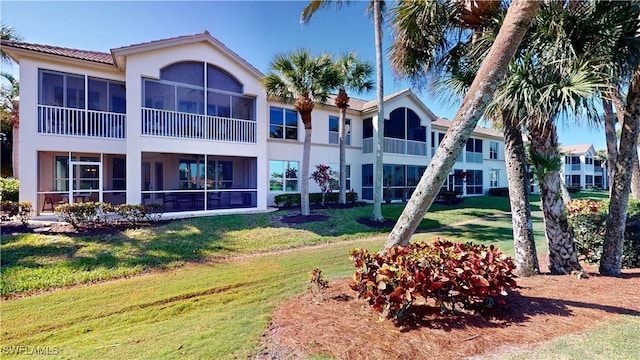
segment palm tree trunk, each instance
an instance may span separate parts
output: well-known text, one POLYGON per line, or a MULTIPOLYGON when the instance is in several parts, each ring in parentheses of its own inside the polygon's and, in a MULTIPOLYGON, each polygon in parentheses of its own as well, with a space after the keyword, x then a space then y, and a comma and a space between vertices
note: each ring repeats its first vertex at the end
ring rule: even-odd
POLYGON ((519 46, 533 18, 540 8, 540 1, 513 0, 508 10, 502 26, 487 56, 483 62, 453 121, 451 126, 419 182, 413 194, 404 209, 383 248, 388 249, 397 245, 406 245, 432 203, 440 188, 465 145, 487 105, 491 100, 495 91, 506 72, 509 63, 519 46))
POLYGON ((383 147, 384 141, 384 96, 383 73, 383 55, 382 42, 383 32, 382 28, 383 18, 381 6, 381 0, 373 0, 373 11, 375 35, 376 57, 377 94, 378 110, 377 128, 376 141, 376 156, 374 186, 374 199, 372 220, 382 222, 384 219, 382 214, 383 182, 383 155, 384 151, 383 147))
POLYGON ((532 158, 537 159, 537 170, 544 218, 545 232, 549 254, 549 269, 552 274, 568 274, 574 271, 582 270, 578 262, 573 235, 567 220, 564 202, 561 193, 561 183, 559 170, 561 165, 556 128, 552 121, 538 122, 530 127, 530 134, 532 158))
POLYGON ((340 108, 339 125, 339 204, 346 204, 346 159, 345 140, 346 132, 345 128, 346 108, 340 108))
MULTIPOLYGON (((640 199, 640 163, 638 157, 637 155, 632 167, 631 188, 631 195, 633 199, 640 199)), ((636 150, 637 152, 637 147, 636 150)))
POLYGON ((613 109, 613 102, 605 96, 602 97, 605 133, 607 148, 607 156, 608 184, 610 189, 610 184, 614 177, 615 166, 617 155, 617 138, 615 130, 616 118, 613 109))
POLYGON ((309 194, 309 177, 311 141, 312 130, 310 126, 308 127, 305 126, 305 135, 303 147, 303 158, 301 168, 301 175, 300 173, 301 181, 301 215, 305 216, 310 215, 309 194))
POLYGON ((523 277, 536 275, 540 273, 534 237, 529 198, 529 182, 526 161, 525 148, 520 129, 508 120, 503 122, 505 145, 505 158, 506 162, 510 203, 512 218, 512 226, 513 230, 516 274, 523 277))
POLYGON ((640 120, 640 66, 632 78, 627 95, 627 105, 623 121, 620 144, 620 151, 615 164, 616 168, 610 195, 609 214, 606 226, 605 237, 599 270, 602 275, 613 276, 619 276, 621 271, 624 240, 631 176, 626 170, 630 168, 637 157, 637 147, 638 127, 640 120))

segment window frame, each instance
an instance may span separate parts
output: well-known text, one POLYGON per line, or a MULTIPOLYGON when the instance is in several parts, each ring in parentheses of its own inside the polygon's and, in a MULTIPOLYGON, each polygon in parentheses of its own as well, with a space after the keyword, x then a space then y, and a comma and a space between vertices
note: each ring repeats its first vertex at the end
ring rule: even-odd
POLYGON ((298 133, 299 115, 296 110, 274 106, 270 106, 269 111, 269 139, 276 139, 294 141, 298 141, 298 133), (288 116, 295 114, 296 119, 295 126, 290 124, 287 122, 288 116), (274 112, 277 111, 281 113, 281 119, 274 118, 274 112), (281 128, 280 136, 276 136, 277 134, 272 129, 274 128, 281 128), (295 138, 287 136, 290 134, 295 134, 295 138))
MULTIPOLYGON (((339 144, 339 117, 333 115, 329 115, 328 126, 328 133, 329 139, 328 144, 339 144), (332 121, 336 121, 338 126, 336 131, 333 131, 331 125, 332 121), (335 138, 335 141, 332 140, 335 138)), ((345 133, 345 145, 350 146, 351 144, 351 131, 345 133)), ((345 120, 345 131, 347 126, 351 127, 351 119, 347 118, 345 120)))
POLYGON ((299 192, 300 178, 300 162, 292 160, 269 160, 269 191, 273 193, 295 193, 299 192), (282 170, 282 174, 279 176, 274 176, 275 172, 273 170, 273 163, 280 163, 282 170), (276 184, 279 180, 281 184, 280 189, 274 189, 273 185, 275 180, 276 184), (295 170, 296 174, 295 178, 289 176, 291 170, 295 170), (288 190, 290 182, 296 184, 288 190), (294 167, 290 166, 294 164, 296 165, 294 167))

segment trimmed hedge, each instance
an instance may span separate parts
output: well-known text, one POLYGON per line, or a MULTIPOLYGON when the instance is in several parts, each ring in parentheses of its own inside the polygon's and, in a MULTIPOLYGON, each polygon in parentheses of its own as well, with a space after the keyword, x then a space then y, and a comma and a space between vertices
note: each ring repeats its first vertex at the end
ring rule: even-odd
POLYGON ((509 197, 509 189, 506 187, 502 187, 500 188, 493 188, 489 189, 488 194, 489 196, 502 197, 509 197))
MULTIPOLYGON (((290 193, 286 194, 281 194, 274 197, 274 202, 277 207, 284 207, 295 206, 300 205, 301 199, 300 193, 290 193)), ((335 192, 325 194, 325 204, 338 203, 339 199, 339 193, 335 192)), ((309 193, 309 201, 311 204, 320 205, 322 202, 322 193, 309 193)), ((355 192, 346 192, 346 199, 348 203, 354 203, 358 201, 358 194, 355 192)))
POLYGON ((15 179, 11 178, 0 178, 0 200, 4 201, 8 201, 19 202, 19 181, 15 179))
POLYGON ((492 307, 495 303, 505 304, 506 291, 513 289, 516 285, 512 271, 515 267, 512 259, 506 256, 497 248, 492 245, 488 247, 471 243, 455 243, 437 238, 433 244, 423 243, 412 243, 406 246, 396 246, 383 253, 370 253, 365 249, 351 249, 351 257, 355 267, 354 282, 349 286, 385 318, 399 318, 411 310, 411 306, 416 299, 432 298, 444 311, 448 310, 446 304, 453 311, 457 304, 466 309, 481 310, 492 307))
POLYGON ((33 212, 33 207, 31 202, 2 201, 1 200, 0 205, 1 221, 7 221, 13 218, 17 218, 23 225, 27 224, 30 217, 33 212))
POLYGON ((163 209, 161 204, 134 205, 124 204, 114 206, 108 203, 92 202, 86 202, 84 203, 68 203, 56 206, 54 210, 62 220, 71 224, 74 228, 87 227, 92 227, 98 224, 108 224, 115 221, 114 215, 118 218, 134 225, 145 221, 158 222, 163 213, 163 209))

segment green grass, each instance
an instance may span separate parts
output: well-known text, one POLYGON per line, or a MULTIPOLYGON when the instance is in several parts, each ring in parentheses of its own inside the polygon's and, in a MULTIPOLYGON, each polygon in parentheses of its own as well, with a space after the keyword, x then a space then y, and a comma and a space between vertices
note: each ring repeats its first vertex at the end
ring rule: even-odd
MULTIPOLYGON (((250 245, 241 241, 224 239, 229 232, 242 231, 238 228, 251 221, 266 232, 270 214, 248 216, 195 219, 166 226, 163 231, 145 229, 106 241, 108 248, 92 247, 92 243, 103 243, 105 239, 84 239, 60 237, 50 240, 49 250, 41 249, 30 261, 44 264, 48 258, 52 263, 38 266, 56 268, 61 251, 69 257, 78 256, 93 257, 110 247, 133 248, 149 257, 154 254, 172 259, 170 251, 177 251, 179 262, 186 265, 164 271, 86 286, 63 289, 45 294, 0 302, 2 317, 1 342, 3 346, 34 346, 54 348, 65 358, 147 359, 200 358, 231 359, 246 358, 258 351, 262 335, 267 328, 272 311, 281 303, 306 291, 308 280, 307 274, 315 267, 322 268, 328 280, 349 277, 354 268, 348 257, 348 249, 355 247, 379 249, 387 237, 372 231, 354 235, 345 230, 343 241, 336 240, 319 247, 295 249, 266 256, 250 256, 230 261, 205 263, 185 260, 233 253, 235 247, 239 253, 268 249, 268 245, 250 245), (197 238, 196 233, 205 238, 217 237, 225 246, 218 249, 205 240, 195 247, 180 245, 173 250, 168 244, 152 245, 154 237, 173 236, 183 242, 197 238), (202 249, 200 254, 189 257, 187 249, 202 249), (351 236, 364 238, 346 242, 351 236)), ((576 335, 562 337, 533 351, 511 354, 515 358, 585 358, 581 354, 603 359, 608 350, 612 355, 607 358, 631 359, 639 353, 635 331, 640 325, 639 317, 627 316, 620 320, 603 323, 598 329, 576 335)), ((484 243, 497 245, 508 254, 513 254, 512 239, 509 232, 511 222, 509 216, 496 216, 431 233, 417 233, 414 240, 430 241, 436 236, 459 241, 480 240, 484 243)), ((535 213, 534 228, 540 251, 545 251, 539 212, 535 213)), ((448 209, 439 216, 456 218, 467 217, 470 210, 448 209)), ((318 236, 326 242, 326 238, 307 229, 288 229, 311 238, 318 236)), ((129 262, 144 261, 129 255, 129 262)), ((5 351, 2 358, 16 358, 5 351)), ((14 238, 9 244, 23 240, 14 238)), ((123 259, 127 251, 121 250, 123 259)))
MULTIPOLYGON (((318 210, 313 213, 327 214, 327 221, 311 222, 290 226, 280 223, 277 218, 297 211, 282 211, 264 214, 232 215, 194 218, 171 222, 167 225, 126 231, 120 234, 101 236, 73 237, 62 235, 49 235, 27 234, 3 237, 0 249, 2 253, 0 295, 5 296, 77 284, 87 283, 133 275, 152 270, 170 268, 232 255, 261 252, 351 240, 388 232, 391 229, 373 229, 359 223, 356 219, 371 217, 372 205, 347 209, 318 210)), ((462 205, 454 206, 434 205, 420 225, 417 231, 424 231, 467 220, 508 210, 508 200, 503 198, 476 197, 466 199, 462 205)), ((402 212, 403 204, 383 205, 383 215, 388 219, 396 220, 402 212)))

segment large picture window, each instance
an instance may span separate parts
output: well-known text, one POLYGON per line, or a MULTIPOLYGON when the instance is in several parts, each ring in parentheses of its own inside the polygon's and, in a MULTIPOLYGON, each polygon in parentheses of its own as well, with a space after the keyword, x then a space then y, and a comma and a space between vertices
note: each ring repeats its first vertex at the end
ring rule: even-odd
POLYGON ((270 107, 270 138, 278 139, 297 140, 298 136, 298 113, 293 110, 275 107, 270 107))
MULTIPOLYGON (((339 144, 339 118, 334 116, 329 116, 329 144, 339 144)), ((351 145, 351 136, 350 131, 345 134, 345 145, 351 145)), ((345 119, 345 127, 346 125, 345 131, 351 127, 351 119, 345 119)))
POLYGON ((298 177, 299 169, 297 161, 286 161, 272 160, 270 163, 270 191, 275 192, 298 192, 298 177))
POLYGON ((200 62, 180 62, 161 69, 160 74, 160 80, 148 79, 143 79, 143 105, 147 108, 213 116, 246 120, 255 120, 255 98, 243 96, 243 86, 238 80, 223 70, 213 65, 200 62))
POLYGON ((483 195, 483 170, 467 170, 466 187, 466 191, 467 195, 483 195))
POLYGON ((477 139, 471 138, 467 141, 466 148, 466 163, 482 163, 483 161, 482 152, 483 154, 482 145, 482 139, 477 139))

